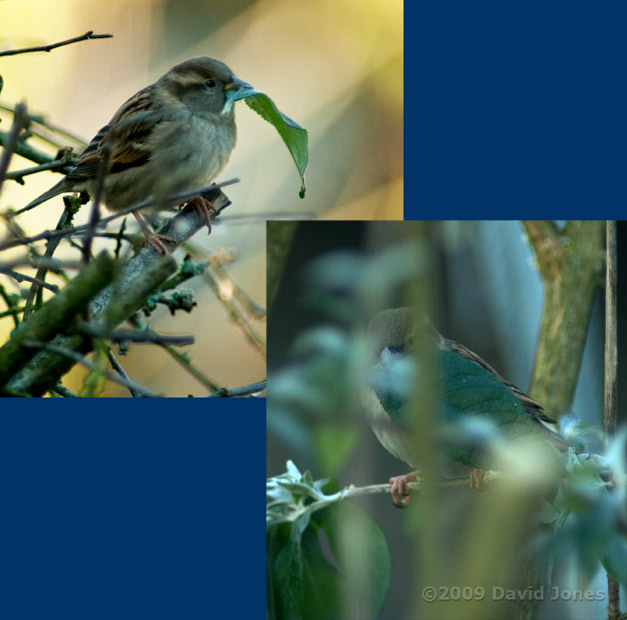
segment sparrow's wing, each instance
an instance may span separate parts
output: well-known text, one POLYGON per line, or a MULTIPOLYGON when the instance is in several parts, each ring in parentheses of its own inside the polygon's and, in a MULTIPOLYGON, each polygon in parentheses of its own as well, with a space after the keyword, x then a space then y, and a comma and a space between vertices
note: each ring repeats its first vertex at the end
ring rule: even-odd
MULTIPOLYGON (((518 395, 494 372, 468 355, 444 348, 433 351, 434 376, 433 395, 438 423, 436 431, 443 452, 452 459, 473 467, 486 467, 485 457, 498 439, 517 441, 522 439, 531 441, 544 451, 549 442, 561 449, 569 444, 548 429, 529 413, 518 395)), ((379 416, 375 417, 370 413, 370 422, 378 437, 388 450, 397 456, 409 453, 405 446, 411 436, 409 421, 410 406, 417 380, 416 362, 410 354, 386 364, 377 364, 370 373, 370 385, 380 406, 379 416)))
POLYGON ((96 177, 107 148, 111 149, 110 160, 110 173, 121 172, 129 168, 141 165, 149 159, 151 153, 147 146, 147 141, 154 130, 160 123, 161 119, 158 113, 154 110, 151 91, 155 86, 149 86, 127 101, 118 111, 109 124, 100 129, 83 153, 76 166, 68 175, 67 179, 73 182, 91 179, 96 177))
POLYGON ((446 349, 440 349, 435 354, 437 369, 436 391, 438 400, 443 406, 441 410, 444 432, 448 434, 443 444, 450 457, 473 467, 481 467, 485 449, 494 438, 489 436, 492 429, 499 437, 507 441, 523 440, 549 458, 553 459, 558 467, 558 449, 565 450, 569 444, 563 438, 547 428, 536 418, 531 416, 518 395, 498 375, 471 358, 446 349))
POLYGON ((545 425, 556 425, 555 421, 546 415, 541 405, 516 386, 502 377, 498 372, 479 356, 464 346, 450 340, 444 340, 443 345, 443 349, 452 353, 477 365, 490 373, 510 391, 524 408, 528 415, 560 450, 566 451, 571 445, 560 435, 545 425))

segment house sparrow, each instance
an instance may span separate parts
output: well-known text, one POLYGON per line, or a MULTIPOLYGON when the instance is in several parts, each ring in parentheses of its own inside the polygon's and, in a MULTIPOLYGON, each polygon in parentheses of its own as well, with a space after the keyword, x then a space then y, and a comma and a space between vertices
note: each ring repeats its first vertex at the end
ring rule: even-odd
MULTIPOLYGON (((119 211, 146 199, 164 196, 209 185, 225 167, 237 140, 233 103, 254 92, 250 85, 236 77, 223 62, 207 57, 196 57, 176 65, 153 84, 138 92, 120 107, 108 124, 99 131, 86 148, 74 169, 58 183, 17 213, 26 211, 57 195, 69 192, 86 191, 93 196, 96 189, 98 172, 107 149, 110 153, 109 171, 104 180, 102 200, 109 210, 119 211)), ((147 239, 161 253, 168 253, 158 234, 150 231, 138 212, 134 213, 147 239)), ((205 216, 210 225, 209 206, 200 197, 193 203, 205 216)), ((166 201, 160 208, 168 208, 176 205, 166 201)))
MULTIPOLYGON (((504 378, 480 357, 462 345, 443 337, 425 320, 426 335, 433 348, 433 396, 436 418, 436 435, 442 452, 451 459, 472 468, 470 478, 471 486, 478 486, 489 459, 494 440, 516 441, 522 438, 544 451, 549 445, 550 458, 559 457, 559 451, 566 451, 570 444, 547 426, 555 423, 544 413, 542 406, 504 378)), ((364 408, 375 435, 388 451, 411 466, 416 467, 414 432, 409 427, 410 408, 421 365, 414 352, 414 311, 408 307, 382 311, 371 320, 368 336, 377 362, 371 369, 364 395, 364 408)), ((407 475, 391 478, 393 502, 398 506, 405 506, 410 501, 405 485, 416 478, 417 471, 407 475)))

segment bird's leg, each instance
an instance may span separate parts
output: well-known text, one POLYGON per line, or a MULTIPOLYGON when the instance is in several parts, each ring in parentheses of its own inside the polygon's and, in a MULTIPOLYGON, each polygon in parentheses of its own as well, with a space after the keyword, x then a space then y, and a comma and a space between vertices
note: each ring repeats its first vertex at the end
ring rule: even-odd
POLYGON ((469 473, 469 483, 471 488, 478 489, 480 488, 482 481, 485 475, 485 471, 481 469, 477 468, 473 468, 469 473))
POLYGON ((160 253, 164 255, 168 253, 168 251, 163 241, 166 241, 176 243, 173 239, 167 236, 158 234, 152 231, 142 218, 138 212, 134 210, 133 214, 137 220, 148 243, 149 243, 160 253))
POLYGON ((211 202, 205 198, 201 196, 197 196, 192 199, 190 203, 205 219, 206 224, 208 229, 208 234, 210 234, 212 226, 211 220, 211 216, 216 214, 217 211, 211 202))
POLYGON ((393 502, 398 507, 404 507, 408 505, 411 497, 411 490, 406 487, 407 484, 415 481, 420 472, 417 470, 408 474, 392 477, 389 480, 393 502))

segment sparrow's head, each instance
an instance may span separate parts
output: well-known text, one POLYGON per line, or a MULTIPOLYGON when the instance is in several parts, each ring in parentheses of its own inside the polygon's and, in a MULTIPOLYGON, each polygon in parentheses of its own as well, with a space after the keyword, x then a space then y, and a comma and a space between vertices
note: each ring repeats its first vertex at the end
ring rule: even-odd
MULTIPOLYGON (((385 310, 376 314, 369 324, 368 335, 374 355, 379 359, 391 356, 400 356, 412 353, 414 349, 416 323, 416 312, 413 308, 404 307, 385 310)), ((428 318, 424 316, 418 324, 418 329, 424 329, 434 346, 439 346, 444 339, 435 329, 428 318)))
POLYGON ((232 106, 235 101, 242 99, 255 92, 249 84, 235 76, 226 64, 218 60, 208 57, 197 57, 185 61, 175 66, 157 81, 156 87, 160 90, 170 99, 183 105, 198 113, 208 113, 232 115, 232 106))

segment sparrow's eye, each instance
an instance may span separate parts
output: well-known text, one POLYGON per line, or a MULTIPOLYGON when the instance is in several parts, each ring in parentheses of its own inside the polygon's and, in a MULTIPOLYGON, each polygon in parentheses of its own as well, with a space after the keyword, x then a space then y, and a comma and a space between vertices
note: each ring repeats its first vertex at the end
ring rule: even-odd
POLYGON ((388 346, 387 348, 389 352, 395 355, 400 355, 404 353, 405 353, 405 347, 401 346, 388 346))
POLYGON ((210 79, 205 82, 205 86, 209 88, 213 88, 217 85, 216 84, 215 80, 211 79, 210 79))

